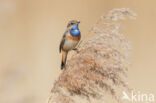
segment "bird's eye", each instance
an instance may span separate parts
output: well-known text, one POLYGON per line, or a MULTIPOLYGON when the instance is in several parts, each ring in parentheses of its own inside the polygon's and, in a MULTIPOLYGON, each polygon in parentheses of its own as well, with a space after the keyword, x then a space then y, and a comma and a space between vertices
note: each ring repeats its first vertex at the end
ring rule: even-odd
POLYGON ((74 23, 71 23, 72 26, 74 23))

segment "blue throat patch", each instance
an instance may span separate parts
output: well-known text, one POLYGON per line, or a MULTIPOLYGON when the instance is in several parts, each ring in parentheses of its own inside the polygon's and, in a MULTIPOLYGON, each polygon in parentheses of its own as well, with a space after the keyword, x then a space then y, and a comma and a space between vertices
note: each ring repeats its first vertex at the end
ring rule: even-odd
POLYGON ((80 36, 80 31, 78 27, 78 24, 74 24, 76 25, 73 25, 70 31, 71 36, 77 37, 80 36))

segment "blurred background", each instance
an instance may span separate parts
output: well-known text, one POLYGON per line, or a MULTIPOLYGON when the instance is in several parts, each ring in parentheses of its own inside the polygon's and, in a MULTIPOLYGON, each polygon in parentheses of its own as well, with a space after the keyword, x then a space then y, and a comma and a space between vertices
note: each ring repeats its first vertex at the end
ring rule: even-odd
POLYGON ((0 0, 0 103, 44 103, 48 97, 53 84, 61 72, 60 68, 60 64, 61 56, 58 49, 59 47, 59 43, 66 28, 67 22, 72 19, 77 19, 81 21, 80 27, 82 34, 82 39, 87 38, 89 29, 93 26, 99 17, 114 8, 130 8, 137 13, 137 19, 133 21, 128 20, 124 22, 121 31, 125 36, 131 43, 132 47, 132 51, 131 56, 132 66, 128 72, 128 79, 130 87, 134 88, 136 91, 140 91, 142 93, 149 93, 156 94, 156 81, 154 80, 156 77, 155 72, 156 74, 156 33, 155 29, 156 25, 156 10, 155 6, 156 2, 155 0, 0 0))

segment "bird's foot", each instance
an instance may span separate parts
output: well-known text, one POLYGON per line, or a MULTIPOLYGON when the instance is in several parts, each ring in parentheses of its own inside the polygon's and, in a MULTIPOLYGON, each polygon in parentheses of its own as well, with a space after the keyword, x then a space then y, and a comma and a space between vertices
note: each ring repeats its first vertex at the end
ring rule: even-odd
POLYGON ((76 48, 72 49, 77 52, 78 54, 79 52, 80 51, 76 48))

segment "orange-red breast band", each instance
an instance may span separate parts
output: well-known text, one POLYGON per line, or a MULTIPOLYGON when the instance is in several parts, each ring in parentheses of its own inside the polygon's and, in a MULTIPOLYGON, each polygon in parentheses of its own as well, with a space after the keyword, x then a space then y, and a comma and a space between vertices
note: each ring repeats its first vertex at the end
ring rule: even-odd
POLYGON ((81 35, 76 37, 70 36, 72 35, 67 35, 67 36, 70 40, 79 41, 81 37, 81 35))

